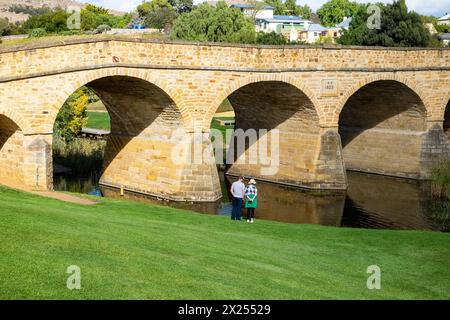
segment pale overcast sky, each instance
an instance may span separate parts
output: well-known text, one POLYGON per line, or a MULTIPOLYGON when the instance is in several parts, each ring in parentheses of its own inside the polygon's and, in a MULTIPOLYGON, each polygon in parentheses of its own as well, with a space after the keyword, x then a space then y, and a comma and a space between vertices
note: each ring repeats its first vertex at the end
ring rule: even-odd
MULTIPOLYGON (((422 14, 441 16, 450 11, 450 0, 407 0, 407 3, 410 10, 416 11, 422 14)), ((84 1, 96 4, 106 7, 123 11, 130 11, 134 9, 143 0, 86 0, 84 1)), ((315 10, 328 0, 297 0, 297 4, 303 4, 307 3, 309 5, 315 10)), ((392 0, 355 0, 358 2, 392 2, 392 0)), ((200 0, 194 0, 195 3, 203 2, 200 0)))

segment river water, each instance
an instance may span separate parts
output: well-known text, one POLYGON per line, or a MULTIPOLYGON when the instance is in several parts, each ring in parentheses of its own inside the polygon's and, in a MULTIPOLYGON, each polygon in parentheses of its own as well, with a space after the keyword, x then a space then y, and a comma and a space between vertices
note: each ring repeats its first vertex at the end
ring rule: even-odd
MULTIPOLYGON (((349 172, 348 177, 349 188, 347 192, 311 191, 262 182, 258 183, 259 201, 259 207, 256 211, 256 219, 261 219, 300 224, 316 224, 328 226, 377 229, 431 230, 436 231, 448 231, 448 208, 436 209, 436 203, 430 196, 430 184, 426 182, 359 173, 349 172)), ((121 198, 142 202, 192 210, 200 213, 220 215, 231 215, 231 205, 228 192, 230 184, 234 178, 220 174, 223 196, 222 200, 212 203, 184 203, 164 201, 147 196, 127 192, 121 197, 119 191, 115 189, 98 185, 98 181, 95 177, 86 179, 67 176, 55 176, 55 190, 66 191, 100 195, 111 198, 121 198)))

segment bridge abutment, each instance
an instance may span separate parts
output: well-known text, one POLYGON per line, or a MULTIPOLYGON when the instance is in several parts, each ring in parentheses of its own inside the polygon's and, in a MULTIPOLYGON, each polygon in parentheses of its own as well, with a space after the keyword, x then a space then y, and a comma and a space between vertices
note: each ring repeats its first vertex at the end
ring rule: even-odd
POLYGON ((23 140, 24 144, 23 157, 23 171, 24 177, 23 182, 26 187, 36 190, 53 190, 53 171, 52 148, 52 134, 36 134, 34 135, 25 135, 23 140))
POLYGON ((104 172, 100 180, 100 184, 161 198, 176 201, 215 201, 221 197, 220 183, 215 163, 212 157, 211 145, 209 141, 202 141, 195 143, 194 134, 185 132, 181 130, 179 135, 167 136, 140 136, 129 138, 113 134, 109 139, 105 159, 104 172), (196 155, 201 155, 197 160, 196 155))

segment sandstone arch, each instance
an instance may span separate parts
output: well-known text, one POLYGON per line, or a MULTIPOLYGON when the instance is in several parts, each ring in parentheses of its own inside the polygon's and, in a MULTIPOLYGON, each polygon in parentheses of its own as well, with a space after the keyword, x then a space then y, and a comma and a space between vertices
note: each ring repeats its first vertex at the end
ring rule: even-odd
POLYGON ((427 131, 427 112, 425 104, 419 95, 408 86, 396 80, 378 80, 370 82, 359 89, 348 98, 340 113, 339 122, 339 130, 342 140, 344 159, 347 169, 359 171, 411 178, 424 178, 424 173, 422 160, 424 143, 427 131))
POLYGON ((345 188, 345 175, 340 157, 340 145, 336 133, 334 140, 329 133, 324 134, 319 125, 319 115, 313 102, 306 93, 299 89, 299 84, 295 85, 288 82, 263 78, 259 81, 249 81, 247 85, 240 86, 229 94, 228 98, 236 114, 236 127, 242 138, 234 139, 228 151, 227 162, 228 166, 227 173, 233 175, 241 175, 254 177, 261 180, 310 188, 329 188, 340 189, 345 188), (254 137, 243 138, 242 133, 254 130, 254 137), (273 171, 266 169, 275 165, 277 168, 273 171), (270 161, 261 156, 261 152, 269 157, 270 161), (245 145, 237 146, 238 142, 242 144, 245 139, 245 145), (327 155, 323 154, 325 150, 330 151, 327 155))
POLYGON ((175 92, 175 88, 171 87, 165 80, 155 75, 150 71, 144 71, 132 68, 103 68, 91 71, 76 72, 63 79, 64 86, 55 91, 55 100, 53 101, 51 106, 53 110, 51 119, 49 119, 49 126, 52 127, 54 121, 60 109, 66 100, 77 90, 81 87, 102 79, 114 77, 121 77, 127 79, 136 79, 144 81, 150 85, 158 88, 174 102, 174 106, 180 114, 183 121, 183 127, 189 121, 192 115, 188 113, 184 105, 183 99, 175 92))
POLYGON ((212 166, 198 166, 190 162, 174 161, 172 151, 181 141, 181 137, 173 135, 179 130, 184 130, 185 126, 180 110, 172 98, 161 88, 149 82, 147 78, 116 75, 111 75, 100 78, 93 76, 74 83, 85 85, 93 90, 103 102, 109 112, 111 120, 111 133, 108 139, 100 184, 132 191, 175 200, 215 200, 219 189, 212 180, 210 172, 212 166), (193 183, 202 184, 203 190, 190 189, 190 185, 185 183, 185 179, 189 179, 193 183), (90 78, 95 80, 86 83, 90 78), (203 175, 203 170, 208 173, 203 175))
POLYGON ((341 112, 348 100, 358 91, 371 83, 382 81, 393 81, 398 82, 406 86, 416 94, 422 101, 427 112, 427 115, 431 113, 431 107, 428 102, 427 96, 422 88, 414 81, 404 77, 396 73, 376 73, 357 82, 352 86, 346 90, 344 92, 340 99, 336 108, 333 115, 333 122, 338 123, 341 112))
POLYGON ((0 113, 0 181, 4 181, 6 184, 19 185, 24 184, 24 169, 23 165, 25 157, 25 142, 23 130, 17 122, 12 118, 7 115, 9 113, 0 113))
POLYGON ((203 124, 204 128, 208 128, 214 115, 222 102, 239 89, 251 84, 256 83, 281 82, 293 86, 303 93, 312 103, 320 119, 322 116, 322 110, 318 107, 320 104, 313 90, 306 86, 305 83, 299 80, 285 74, 255 74, 253 75, 231 80, 231 84, 218 93, 215 100, 213 100, 207 113, 205 113, 203 124))

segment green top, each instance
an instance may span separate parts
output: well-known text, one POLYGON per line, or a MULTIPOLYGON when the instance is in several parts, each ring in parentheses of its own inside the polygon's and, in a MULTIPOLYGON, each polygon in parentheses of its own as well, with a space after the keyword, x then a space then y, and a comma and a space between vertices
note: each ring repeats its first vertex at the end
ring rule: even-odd
POLYGON ((246 202, 245 203, 245 208, 255 208, 255 210, 258 206, 258 200, 256 195, 246 195, 245 198, 246 202), (251 201, 252 200, 254 201, 251 201))

